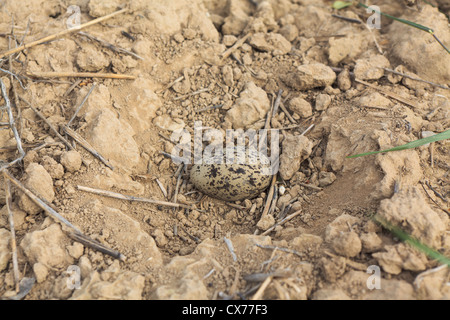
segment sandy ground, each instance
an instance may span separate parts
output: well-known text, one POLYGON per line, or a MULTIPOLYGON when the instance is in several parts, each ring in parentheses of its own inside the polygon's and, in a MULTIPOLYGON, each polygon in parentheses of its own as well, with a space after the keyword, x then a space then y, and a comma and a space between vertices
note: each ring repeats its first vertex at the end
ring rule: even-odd
MULTIPOLYGON (((450 57, 431 35, 381 17, 379 29, 370 30, 361 24, 333 17, 332 13, 366 22, 373 15, 355 7, 336 12, 331 9, 332 1, 282 0, 220 0, 147 1, 134 0, 126 3, 127 12, 82 30, 92 37, 75 33, 33 47, 0 62, 0 67, 17 74, 21 82, 0 70, 26 153, 26 159, 10 168, 11 174, 42 198, 83 233, 127 257, 122 261, 68 238, 68 227, 62 227, 19 191, 13 187, 13 208, 20 277, 36 279, 25 299, 248 299, 254 297, 265 299, 450 299, 449 270, 401 241, 373 221, 375 213, 442 254, 450 257, 449 211, 450 187, 450 143, 443 141, 416 149, 347 160, 348 155, 392 147, 450 129, 450 90, 385 72, 385 68, 445 86, 450 84, 450 57), (179 172, 179 166, 160 152, 171 153, 174 143, 169 140, 174 130, 183 128, 192 133, 196 120, 206 127, 221 129, 262 129, 281 89, 280 105, 269 126, 280 131, 281 164, 272 194, 269 189, 254 198, 229 204, 201 194, 189 180, 189 167, 179 172), (66 125, 93 86, 92 92, 70 126, 110 163, 111 169, 74 141, 71 152, 30 106, 38 110, 55 128, 66 125), (196 209, 188 209, 114 199, 80 191, 77 186, 97 188, 123 194, 185 204, 196 209), (135 80, 68 78, 29 78, 31 72, 105 72, 136 76, 135 80), (116 52, 91 37, 101 39, 128 52, 116 52), (244 42, 224 57, 224 53, 245 36, 244 42), (265 211, 268 195, 274 199, 269 211, 265 211), (270 228, 295 212, 295 218, 270 228)), ((80 24, 119 10, 121 1, 77 0, 7 0, 0 3, 0 52, 4 52, 25 40, 25 44, 63 30, 80 15, 80 24)), ((417 5, 382 0, 373 2, 384 12, 430 26, 444 43, 449 47, 448 2, 437 1, 442 12, 421 2, 417 5)), ((10 226, 5 199, 5 181, 0 182, 0 297, 15 297, 10 226)), ((0 131, 0 161, 7 164, 18 156, 13 132, 4 125, 0 131)), ((0 124, 9 120, 3 111, 0 124)))

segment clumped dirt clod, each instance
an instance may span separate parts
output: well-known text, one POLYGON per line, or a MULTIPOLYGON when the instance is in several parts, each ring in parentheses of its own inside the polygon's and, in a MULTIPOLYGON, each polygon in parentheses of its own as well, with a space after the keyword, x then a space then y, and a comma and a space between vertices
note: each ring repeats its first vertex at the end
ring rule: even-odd
MULTIPOLYGON (((83 30, 30 48, 0 60, 0 75, 12 104, 14 115, 26 157, 9 168, 10 173, 88 236, 127 257, 120 261, 69 238, 64 226, 60 226, 18 190, 13 188, 13 210, 20 276, 37 279, 25 299, 247 299, 255 297, 267 299, 450 299, 449 271, 410 245, 401 242, 371 219, 375 213, 442 254, 450 257, 449 211, 450 187, 450 143, 446 140, 410 150, 347 160, 348 155, 397 146, 450 128, 449 56, 428 34, 382 18, 380 30, 369 31, 365 26, 331 16, 335 13, 365 22, 369 15, 354 6, 334 13, 330 1, 229 0, 128 1, 125 12, 83 30), (280 172, 267 189, 253 198, 229 203, 202 195, 188 179, 190 167, 177 164, 169 158, 181 130, 194 135, 194 124, 200 122, 204 133, 211 127, 225 134, 227 129, 280 129, 280 172), (45 72, 125 74, 136 79, 24 77, 45 72), (119 200, 81 191, 79 185, 157 201, 161 204, 119 200), (101 162, 61 129, 73 118, 69 129, 88 143, 107 162, 101 162), (380 291, 367 288, 372 266, 380 267, 380 291), (67 286, 68 270, 79 272, 80 286, 67 286), (70 149, 54 132, 55 128, 73 145, 70 149), (179 203, 179 207, 163 206, 162 202, 179 203), (411 76, 441 85, 414 81, 411 76)), ((84 23, 120 10, 121 1, 28 1, 26 7, 19 1, 7 0, 0 8, 0 52, 63 31, 75 17, 84 23)), ((11 230, 5 198, 5 182, 0 174, 0 296, 6 298, 17 295, 11 252, 11 230)), ((448 19, 441 11, 423 3, 413 7, 382 0, 377 3, 384 12, 429 26, 449 46, 448 19)), ((17 158, 16 138, 9 128, 4 99, 0 99, 0 166, 17 158)), ((445 1, 434 1, 444 13, 449 8, 445 1)))

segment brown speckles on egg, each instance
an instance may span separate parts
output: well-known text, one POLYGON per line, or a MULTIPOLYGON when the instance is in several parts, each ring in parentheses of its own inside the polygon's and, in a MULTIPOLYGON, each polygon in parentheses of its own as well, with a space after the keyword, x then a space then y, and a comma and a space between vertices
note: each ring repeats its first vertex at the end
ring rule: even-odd
POLYGON ((190 174, 190 180, 198 190, 212 197, 227 201, 235 201, 255 197, 268 187, 271 180, 271 176, 261 174, 262 165, 260 163, 244 164, 226 164, 225 161, 221 164, 194 164, 191 169, 190 174))

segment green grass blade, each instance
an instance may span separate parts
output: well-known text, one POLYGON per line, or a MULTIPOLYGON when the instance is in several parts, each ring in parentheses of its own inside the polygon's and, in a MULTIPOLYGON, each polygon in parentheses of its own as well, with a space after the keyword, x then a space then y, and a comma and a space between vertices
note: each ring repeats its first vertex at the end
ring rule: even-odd
POLYGON ((450 259, 447 257, 427 246, 418 240, 414 238, 399 228, 391 224, 385 220, 380 217, 375 215, 373 219, 396 236, 398 238, 412 246, 418 250, 426 254, 429 258, 434 259, 438 261, 443 264, 450 266, 450 259))
POLYGON ((413 141, 406 144, 389 149, 378 151, 374 151, 355 155, 347 156, 347 158, 355 158, 374 154, 390 152, 403 150, 415 148, 426 144, 430 143, 447 139, 450 139, 450 130, 447 130, 443 132, 426 138, 425 138, 413 141))
POLYGON ((398 18, 374 9, 370 8, 366 5, 360 2, 359 3, 358 5, 363 7, 367 9, 370 9, 379 14, 389 18, 396 21, 403 23, 416 28, 432 34, 434 33, 433 29, 427 27, 404 19, 398 18))
POLYGON ((353 3, 350 1, 335 1, 332 6, 335 9, 339 10, 347 7, 352 5, 353 3))
POLYGON ((377 10, 370 8, 366 5, 360 2, 357 4, 367 9, 370 9, 379 14, 389 18, 391 19, 405 24, 421 30, 431 34, 442 47, 450 54, 450 49, 447 48, 442 41, 440 41, 434 33, 434 30, 430 28, 414 22, 407 20, 395 17, 377 10))

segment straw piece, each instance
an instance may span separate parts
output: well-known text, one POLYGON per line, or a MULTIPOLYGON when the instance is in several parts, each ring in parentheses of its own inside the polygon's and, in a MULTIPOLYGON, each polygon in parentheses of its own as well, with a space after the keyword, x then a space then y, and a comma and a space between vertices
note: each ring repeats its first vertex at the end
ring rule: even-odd
POLYGON ((277 176, 275 175, 273 175, 271 183, 269 192, 266 199, 266 203, 263 211, 261 215, 261 219, 265 217, 268 213, 273 199, 273 195, 275 190, 275 185, 277 176))
POLYGON ((147 198, 143 198, 132 196, 125 195, 105 190, 97 189, 92 188, 78 185, 77 188, 82 191, 104 196, 123 200, 132 201, 143 202, 172 207, 179 208, 184 208, 191 209, 192 207, 186 205, 170 202, 156 200, 147 198))
POLYGON ((17 251, 16 239, 15 232, 14 219, 12 209, 12 201, 10 183, 4 172, 4 179, 6 182, 6 204, 9 220, 10 225, 11 241, 11 247, 13 264, 13 268, 14 278, 16 286, 16 293, 18 293, 20 289, 20 273, 18 268, 17 251))
POLYGON ((67 127, 70 127, 72 123, 73 120, 75 119, 82 107, 85 103, 95 87, 96 87, 96 84, 94 83, 89 91, 86 95, 81 103, 77 108, 73 115, 67 124, 67 127))
POLYGON ((226 245, 232 256, 233 260, 233 261, 237 261, 237 257, 235 253, 233 245, 231 241, 231 240, 226 237, 224 237, 224 241, 226 245))
POLYGON ((73 239, 73 240, 81 243, 86 246, 94 249, 101 252, 109 255, 113 257, 122 261, 123 261, 127 260, 125 256, 119 252, 115 250, 113 250, 94 240, 82 234, 78 233, 70 232, 72 233, 68 233, 68 236, 73 239))
POLYGON ((383 94, 389 97, 399 101, 416 109, 418 109, 418 106, 413 102, 396 94, 390 92, 384 89, 370 83, 363 81, 364 80, 355 79, 355 81, 362 84, 377 90, 383 94))
POLYGON ((281 100, 282 95, 283 91, 281 88, 278 92, 274 105, 272 112, 272 119, 277 114, 279 106, 280 106, 281 100))
POLYGON ((174 101, 176 101, 190 97, 204 92, 207 92, 211 89, 207 88, 203 88, 191 93, 180 96, 174 98, 174 101))
POLYGON ((100 154, 83 138, 77 133, 73 130, 64 125, 62 127, 65 133, 66 133, 70 136, 85 149, 88 151, 102 162, 108 167, 112 170, 114 170, 113 166, 100 154))
POLYGON ((106 41, 95 37, 87 33, 80 31, 78 34, 86 37, 95 41, 99 43, 105 47, 117 53, 121 53, 133 56, 134 57, 141 60, 145 60, 143 58, 136 54, 132 52, 122 48, 116 46, 106 41))
POLYGON ((21 183, 8 172, 5 168, 3 171, 4 177, 8 179, 18 188, 24 193, 43 210, 51 216, 57 221, 67 226, 76 232, 81 234, 81 231, 73 225, 66 219, 57 212, 46 203, 29 190, 21 183))
POLYGON ((290 253, 291 253, 300 257, 303 258, 304 255, 303 255, 299 252, 295 250, 287 248, 280 247, 276 246, 268 245, 255 244, 256 246, 261 248, 264 249, 275 250, 275 249, 283 252, 290 253))
POLYGON ((450 90, 450 88, 446 86, 429 81, 414 77, 411 76, 407 74, 403 73, 387 68, 381 68, 384 69, 386 71, 412 80, 426 83, 443 89, 450 90))
POLYGON ((24 102, 28 104, 28 108, 29 107, 35 112, 38 117, 44 121, 55 134, 69 149, 73 149, 73 147, 63 136, 59 134, 58 130, 51 124, 43 114, 36 109, 27 101, 24 98, 20 97, 24 102))
POLYGON ((252 300, 260 300, 262 297, 264 293, 264 292, 272 280, 273 276, 271 275, 267 277, 261 285, 258 290, 255 294, 251 299, 252 300))
POLYGON ((57 221, 69 227, 73 231, 68 233, 68 236, 81 243, 87 246, 104 253, 116 258, 123 260, 126 258, 118 252, 107 247, 83 234, 80 230, 71 224, 68 220, 63 217, 55 210, 29 190, 26 188, 6 170, 3 170, 4 177, 8 179, 42 209, 53 218, 57 221))
POLYGON ((292 219, 302 213, 302 210, 298 210, 280 221, 281 222, 276 223, 260 235, 264 236, 268 234, 272 231, 278 226, 282 225, 288 221, 292 219))
POLYGON ((87 27, 98 23, 104 21, 117 15, 123 13, 127 11, 127 9, 123 9, 118 11, 117 11, 110 14, 93 20, 86 23, 60 32, 40 39, 32 42, 7 51, 0 55, 0 59, 12 54, 37 45, 60 38, 68 34, 79 31, 87 27))
POLYGON ((25 152, 23 149, 21 139, 17 130, 11 108, 10 101, 7 94, 6 89, 6 87, 1 79, 0 78, 0 82, 1 92, 3 97, 5 101, 6 106, 6 110, 8 115, 9 126, 13 133, 17 144, 17 148, 20 154, 19 158, 16 159, 8 164, 4 167, 3 168, 9 167, 16 163, 16 162, 20 161, 24 158, 25 154, 25 152))
MULTIPOLYGON (((70 142, 65 139, 58 131, 48 120, 43 114, 36 109, 26 100, 22 97, 20 97, 24 102, 28 104, 28 105, 36 114, 40 118, 44 121, 55 134, 70 150, 75 150, 75 149, 70 142)), ((88 164, 85 159, 82 159, 83 164, 88 168, 88 164)), ((45 147, 49 144, 44 144, 40 146, 38 147, 40 148, 45 147)))
POLYGON ((295 124, 297 123, 290 113, 289 112, 284 105, 284 104, 282 101, 280 104, 280 107, 285 114, 288 118, 291 123, 295 124))
POLYGON ((36 71, 32 72, 28 72, 27 75, 31 77, 44 78, 52 78, 71 77, 94 78, 102 78, 117 79, 132 80, 136 79, 136 76, 126 75, 122 74, 106 73, 81 72, 39 72, 36 71))
POLYGON ((222 53, 222 60, 224 60, 230 56, 233 52, 243 45, 248 38, 252 35, 252 33, 248 33, 243 37, 235 42, 235 44, 231 47, 222 53))

